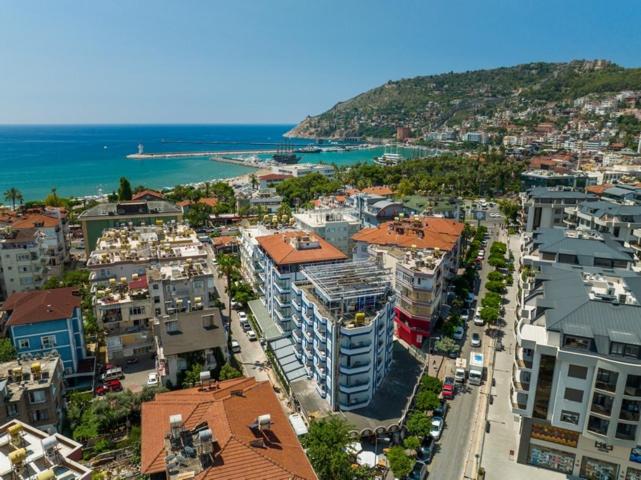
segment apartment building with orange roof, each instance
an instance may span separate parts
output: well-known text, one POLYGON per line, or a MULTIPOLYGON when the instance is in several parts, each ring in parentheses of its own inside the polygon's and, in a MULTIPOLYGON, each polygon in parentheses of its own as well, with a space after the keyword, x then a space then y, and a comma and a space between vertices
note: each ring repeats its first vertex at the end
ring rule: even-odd
POLYGON ((142 406, 141 473, 154 480, 164 479, 175 480, 181 478, 228 480, 237 479, 254 480, 315 480, 317 477, 298 440, 297 436, 270 383, 266 381, 258 382, 253 378, 242 378, 218 382, 209 381, 208 372, 202 372, 200 386, 193 388, 158 394, 153 401, 145 402, 142 406))
POLYGON ((397 297, 395 322, 397 336, 410 344, 420 347, 424 340, 429 337, 442 306, 447 290, 447 281, 456 274, 459 264, 459 258, 462 246, 463 223, 454 220, 438 217, 415 216, 408 218, 399 218, 372 228, 363 229, 352 237, 355 243, 355 259, 375 258, 386 267, 392 270, 397 297))

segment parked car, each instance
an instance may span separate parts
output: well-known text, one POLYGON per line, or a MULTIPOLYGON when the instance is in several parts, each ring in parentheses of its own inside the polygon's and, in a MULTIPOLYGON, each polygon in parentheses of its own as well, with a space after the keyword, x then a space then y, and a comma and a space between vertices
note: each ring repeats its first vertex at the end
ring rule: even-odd
POLYGON ((241 347, 238 341, 234 340, 232 340, 231 343, 231 351, 234 353, 240 353, 241 351, 241 347))
POLYGON ((158 386, 160 383, 159 376, 157 372, 151 372, 148 374, 147 385, 147 386, 154 387, 154 386, 158 386))
POLYGON ((424 437, 421 445, 417 450, 417 459, 427 464, 431 463, 434 455, 435 445, 435 440, 429 435, 424 437))
POLYGON ((241 324, 243 331, 247 332, 251 330, 252 329, 250 324, 247 322, 242 322, 241 324))
POLYGON ((101 375, 101 379, 104 383, 110 380, 119 379, 123 379, 125 376, 123 371, 122 368, 118 367, 114 367, 105 371, 105 373, 101 375))
POLYGON ((461 318, 465 321, 468 321, 470 316, 470 311, 466 308, 465 308, 461 310, 460 314, 461 318))
POLYGON ((445 400, 441 400, 439 407, 434 410, 433 412, 433 416, 436 417, 445 418, 448 411, 448 404, 445 400))
POLYGON ((255 341, 257 340, 257 336, 255 332, 251 329, 247 331, 247 335, 249 340, 251 341, 255 341))
POLYGON ((477 333, 473 333, 471 337, 471 346, 474 347, 480 347, 481 345, 481 338, 479 334, 477 333))
POLYGON ((457 327, 453 335, 453 339, 459 341, 463 339, 465 334, 465 330, 462 326, 458 326, 460 327, 457 327))
POLYGON ((484 321, 481 317, 480 314, 480 310, 478 310, 475 312, 474 321, 474 325, 481 326, 483 326, 485 322, 484 321))
POLYGON ((239 319, 241 322, 245 322, 248 320, 247 315, 245 312, 241 311, 239 311, 238 314, 239 319))
POLYGON ((110 380, 101 385, 96 388, 96 395, 102 396, 109 392, 118 392, 123 390, 122 383, 118 380, 110 380))
POLYGON ((443 384, 441 394, 442 398, 446 399, 450 399, 454 398, 455 392, 455 382, 453 377, 446 377, 443 384))
POLYGON ((444 427, 444 421, 442 418, 438 417, 433 417, 431 427, 430 434, 437 442, 440 438, 444 427))
POLYGON ((406 476, 407 480, 425 480, 428 474, 427 469, 427 465, 421 461, 417 461, 414 465, 413 470, 406 476))

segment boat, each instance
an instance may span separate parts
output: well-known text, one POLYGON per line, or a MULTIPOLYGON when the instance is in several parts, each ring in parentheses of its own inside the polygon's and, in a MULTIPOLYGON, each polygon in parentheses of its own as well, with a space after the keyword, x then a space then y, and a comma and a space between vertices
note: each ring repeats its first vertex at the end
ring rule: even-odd
POLYGON ((320 147, 312 146, 305 146, 294 150, 294 153, 319 153, 323 151, 320 147))
POLYGON ((296 155, 291 146, 283 146, 278 148, 277 153, 273 154, 272 159, 278 163, 287 164, 295 164, 299 162, 301 158, 300 156, 296 155))
POLYGON ((377 165, 386 166, 395 166, 399 164, 405 160, 403 156, 398 153, 398 147, 395 152, 388 151, 386 147, 386 149, 382 156, 374 157, 374 161, 377 165))

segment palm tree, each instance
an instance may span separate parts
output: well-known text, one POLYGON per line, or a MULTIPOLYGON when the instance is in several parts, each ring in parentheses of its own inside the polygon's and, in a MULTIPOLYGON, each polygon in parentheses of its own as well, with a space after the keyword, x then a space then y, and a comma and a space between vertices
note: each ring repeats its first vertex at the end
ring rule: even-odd
POLYGON ((255 174, 253 172, 250 176, 251 186, 252 184, 252 189, 256 189, 257 184, 258 186, 258 181, 255 174))
POLYGON ((15 210, 16 202, 22 202, 23 198, 22 194, 19 190, 14 187, 12 187, 4 193, 4 196, 5 200, 8 200, 12 202, 12 209, 15 210))
POLYGON ((237 257, 227 254, 220 254, 217 259, 218 277, 225 277, 226 281, 226 289, 228 296, 228 310, 230 316, 231 314, 231 306, 232 292, 231 288, 233 279, 238 273, 239 262, 237 257))

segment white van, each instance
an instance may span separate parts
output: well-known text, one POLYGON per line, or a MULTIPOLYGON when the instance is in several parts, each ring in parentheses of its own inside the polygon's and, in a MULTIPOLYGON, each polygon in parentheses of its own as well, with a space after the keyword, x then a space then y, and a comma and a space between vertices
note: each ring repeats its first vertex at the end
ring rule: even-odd
POLYGON ((123 379, 125 375, 121 367, 115 367, 114 368, 107 370, 101 377, 102 381, 105 382, 111 380, 119 379, 123 379))

